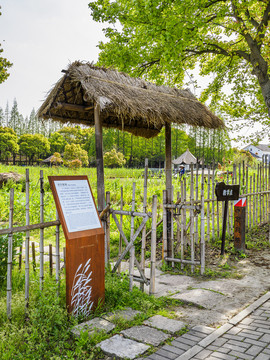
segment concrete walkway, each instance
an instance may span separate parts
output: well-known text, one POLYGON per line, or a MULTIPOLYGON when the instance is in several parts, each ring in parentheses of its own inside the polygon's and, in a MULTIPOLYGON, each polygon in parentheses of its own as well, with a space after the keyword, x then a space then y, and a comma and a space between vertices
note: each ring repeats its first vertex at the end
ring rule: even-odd
POLYGON ((163 346, 156 352, 144 359, 147 360, 187 360, 191 359, 198 360, 204 359, 213 360, 223 359, 232 360, 236 359, 251 360, 270 360, 270 292, 267 293, 219 328, 215 330, 205 326, 195 326, 187 333, 177 338, 168 345, 163 346))

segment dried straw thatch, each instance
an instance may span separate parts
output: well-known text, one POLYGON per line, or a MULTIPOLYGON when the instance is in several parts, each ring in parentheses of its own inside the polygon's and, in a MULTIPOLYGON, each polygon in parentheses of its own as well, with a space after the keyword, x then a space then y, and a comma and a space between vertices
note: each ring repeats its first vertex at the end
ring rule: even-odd
POLYGON ((101 108, 102 126, 122 129, 131 133, 148 138, 157 135, 165 123, 188 124, 194 126, 201 126, 209 128, 218 128, 224 126, 223 122, 194 97, 189 90, 183 90, 162 86, 158 86, 137 78, 132 78, 125 74, 109 69, 101 68, 89 63, 77 62, 73 63, 64 71, 64 75, 55 85, 38 111, 38 116, 45 119, 51 119, 63 122, 85 124, 90 126, 94 125, 94 104, 99 103, 101 108))

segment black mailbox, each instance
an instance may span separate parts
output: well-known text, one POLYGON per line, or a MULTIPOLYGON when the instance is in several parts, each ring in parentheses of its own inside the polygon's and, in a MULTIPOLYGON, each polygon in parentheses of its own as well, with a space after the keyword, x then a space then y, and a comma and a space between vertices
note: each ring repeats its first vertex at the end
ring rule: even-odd
POLYGON ((215 189, 215 193, 217 197, 217 200, 220 201, 238 200, 239 198, 240 185, 227 185, 223 182, 219 182, 218 184, 217 182, 215 189))

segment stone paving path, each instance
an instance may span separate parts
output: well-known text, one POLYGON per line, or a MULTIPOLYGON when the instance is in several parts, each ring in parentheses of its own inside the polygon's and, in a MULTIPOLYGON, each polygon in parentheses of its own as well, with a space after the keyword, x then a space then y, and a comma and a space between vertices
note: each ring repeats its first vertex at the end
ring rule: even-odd
MULTIPOLYGON (((270 291, 265 294, 226 323, 217 329, 205 326, 194 326, 186 333, 180 336, 173 335, 185 327, 184 323, 178 320, 173 320, 157 315, 147 320, 140 326, 135 326, 121 332, 104 341, 97 345, 111 359, 128 359, 149 360, 202 360, 206 359, 211 360, 225 359, 230 360, 238 359, 247 360, 270 360, 270 291), (150 349, 150 345, 155 346, 157 351, 148 356, 140 357, 150 349), (172 339, 165 345, 161 346, 160 344, 168 339, 172 339)), ((94 328, 109 332, 111 331, 111 323, 104 319, 97 318, 77 326, 72 331, 78 335, 83 326, 88 331, 90 335, 94 328)), ((139 312, 131 309, 127 309, 115 314, 107 314, 106 319, 113 321, 114 316, 120 316, 131 321, 139 312)))
POLYGON ((187 333, 175 339, 170 345, 166 345, 162 347, 156 352, 144 359, 151 360, 187 360, 191 359, 198 360, 206 359, 211 360, 225 359, 230 360, 238 359, 249 360, 270 360, 270 292, 268 292, 225 324, 216 330, 205 327, 194 327, 187 333))

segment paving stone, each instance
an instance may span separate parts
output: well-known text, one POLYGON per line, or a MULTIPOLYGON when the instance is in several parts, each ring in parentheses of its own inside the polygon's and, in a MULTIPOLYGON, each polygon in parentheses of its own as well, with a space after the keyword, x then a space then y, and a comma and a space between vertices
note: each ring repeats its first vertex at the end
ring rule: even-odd
POLYGON ((77 325, 71 329, 71 331, 74 335, 79 336, 82 331, 86 332, 90 335, 94 333, 95 332, 99 332, 104 331, 108 333, 114 329, 115 325, 108 321, 104 319, 99 318, 95 318, 93 319, 85 322, 78 325, 77 325))
POLYGON ((192 330, 197 331, 204 334, 208 335, 212 333, 215 329, 210 327, 206 326, 197 325, 197 326, 192 327, 192 330))
POLYGON ((180 355, 181 355, 186 351, 181 349, 180 349, 174 346, 166 344, 166 345, 163 346, 162 349, 173 353, 179 356, 180 355))
POLYGON ((237 359, 237 357, 227 354, 225 354, 217 351, 213 354, 212 354, 214 357, 214 359, 218 358, 219 359, 228 360, 232 360, 237 359))
POLYGON ((229 354, 229 355, 236 356, 237 359, 249 360, 253 360, 255 358, 252 356, 248 355, 245 353, 243 353, 235 351, 231 351, 229 354))
POLYGON ((145 323, 142 324, 147 325, 158 329, 167 331, 172 334, 178 331, 179 331, 187 325, 184 322, 177 320, 170 319, 159 315, 156 315, 143 322, 145 323))
POLYGON ((256 360, 269 360, 269 355, 268 355, 261 353, 255 358, 253 359, 256 360))
POLYGON ((119 311, 109 313, 101 317, 109 321, 112 321, 116 319, 123 318, 124 320, 131 321, 137 316, 135 315, 141 314, 141 312, 137 310, 133 310, 132 308, 128 308, 123 310, 117 310, 119 311))
POLYGON ((173 340, 171 344, 175 347, 186 351, 190 349, 193 345, 188 345, 180 342, 176 340, 173 340))
POLYGON ((254 345, 252 345, 246 352, 247 354, 255 356, 259 354, 263 349, 264 348, 254 345))
POLYGON ((259 340, 259 341, 263 342, 270 343, 270 334, 266 334, 262 336, 259 340))
POLYGON ((152 345, 157 346, 162 342, 168 339, 170 336, 159 330, 146 326, 136 326, 122 331, 121 333, 126 337, 130 338, 134 340, 141 341, 147 344, 151 344, 152 345))
POLYGON ((102 351, 106 354, 110 356, 122 358, 133 359, 139 355, 143 354, 143 353, 149 349, 149 346, 129 339, 127 339, 122 336, 118 335, 114 335, 114 336, 97 344, 97 347, 100 347, 102 351))
POLYGON ((200 359, 205 360, 203 359, 208 359, 208 356, 213 352, 209 350, 203 350, 196 355, 196 359, 200 359))
POLYGON ((155 354, 160 356, 164 356, 163 357, 164 360, 167 359, 174 360, 179 356, 171 352, 167 351, 162 348, 158 350, 155 354))

